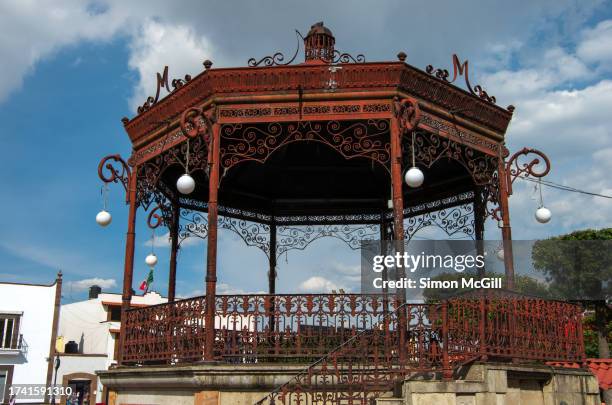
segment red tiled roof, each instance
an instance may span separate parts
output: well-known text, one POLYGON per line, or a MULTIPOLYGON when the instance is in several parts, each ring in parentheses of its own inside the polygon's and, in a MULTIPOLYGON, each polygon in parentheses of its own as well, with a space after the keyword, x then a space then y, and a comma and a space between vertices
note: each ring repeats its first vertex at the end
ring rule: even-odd
MULTIPOLYGON (((601 389, 612 389, 612 359, 587 359, 586 363, 590 370, 597 378, 601 389)), ((546 364, 557 367, 578 368, 581 366, 577 363, 571 362, 549 362, 546 364)))

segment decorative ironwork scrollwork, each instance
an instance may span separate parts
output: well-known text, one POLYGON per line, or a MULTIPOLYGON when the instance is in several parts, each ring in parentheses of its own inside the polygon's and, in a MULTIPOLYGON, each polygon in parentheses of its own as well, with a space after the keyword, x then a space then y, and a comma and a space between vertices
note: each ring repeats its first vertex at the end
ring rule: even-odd
POLYGON ((363 121, 331 121, 323 122, 313 121, 273 123, 261 125, 226 124, 221 127, 221 163, 223 168, 228 169, 243 161, 255 161, 263 164, 273 152, 284 146, 297 141, 308 141, 319 142, 329 146, 338 152, 346 159, 364 157, 379 163, 388 170, 387 164, 390 158, 390 147, 388 135, 389 125, 387 120, 372 120, 363 121))
POLYGON ((257 67, 261 65, 268 67, 273 66, 283 66, 290 65, 296 58, 299 52, 300 48, 300 37, 303 41, 304 38, 298 30, 295 30, 296 34, 297 42, 296 50, 294 54, 290 60, 284 63, 284 56, 282 52, 277 52, 270 56, 266 56, 258 60, 254 58, 250 58, 247 62, 249 67, 257 67))
POLYGON ((419 122, 421 117, 421 114, 418 102, 412 98, 405 98, 400 100, 399 97, 394 97, 393 103, 394 113, 399 122, 400 130, 404 133, 410 132, 417 128, 419 122))
POLYGON ((365 63, 366 61, 365 57, 363 54, 359 54, 354 57, 351 54, 347 53, 342 53, 337 50, 334 50, 333 58, 332 60, 332 64, 344 63, 365 63))
POLYGON ((452 58, 453 64, 453 76, 452 81, 448 79, 450 75, 449 71, 446 69, 434 68, 431 64, 426 67, 425 71, 439 79, 449 83, 454 83, 458 76, 463 76, 465 80, 466 86, 470 93, 488 102, 495 104, 496 102, 496 98, 485 91, 481 85, 471 86, 469 79, 469 75, 468 66, 469 62, 467 59, 465 62, 461 63, 457 55, 453 54, 452 58))
POLYGON ((169 81, 168 66, 165 66, 163 71, 160 75, 159 71, 156 75, 156 92, 155 97, 149 96, 143 104, 137 108, 137 113, 140 114, 148 110, 159 101, 161 89, 165 88, 168 93, 171 93, 179 89, 184 86, 187 82, 191 81, 191 75, 185 75, 183 79, 173 79, 171 83, 173 88, 171 92, 169 85, 169 81))
POLYGON ((185 136, 192 139, 199 135, 203 136, 207 144, 210 144, 212 132, 212 127, 216 119, 216 109, 214 105, 209 108, 203 108, 191 107, 183 112, 180 118, 180 126, 185 136))
POLYGON ((131 171, 129 166, 121 156, 117 154, 113 155, 108 155, 101 160, 98 166, 98 177, 105 183, 121 183, 126 191, 126 200, 131 175, 131 171), (119 169, 115 167, 114 162, 120 165, 119 169), (109 172, 105 175, 105 170, 109 172))
POLYGON ((277 229, 277 253, 279 256, 290 250, 303 250, 310 244, 319 239, 327 237, 333 237, 342 241, 350 248, 354 250, 359 249, 362 241, 380 239, 380 233, 379 226, 372 224, 366 224, 362 225, 328 225, 306 226, 279 226, 277 229))
POLYGON ((404 239, 412 239, 419 230, 431 226, 435 226, 443 231, 450 237, 460 234, 474 239, 475 233, 474 208, 472 204, 464 204, 462 205, 426 213, 416 216, 411 216, 404 219, 404 239))
MULTIPOLYGON (((415 159, 418 164, 430 168, 439 160, 443 158, 451 159, 456 161, 466 168, 470 174, 475 184, 480 185, 488 184, 492 179, 492 175, 497 169, 498 158, 490 155, 479 152, 465 145, 432 133, 425 133, 420 131, 415 133, 414 145, 415 151, 415 159)), ((405 137, 403 143, 405 164, 410 164, 408 160, 412 153, 412 143, 405 137)))
POLYGON ((486 217, 490 216, 494 220, 498 222, 502 220, 502 214, 500 204, 500 195, 499 174, 497 170, 492 174, 491 181, 483 186, 481 191, 482 193, 482 200, 484 203, 486 217))
POLYGON ((206 170, 208 162, 207 154, 208 152, 208 147, 203 137, 198 137, 190 141, 189 151, 185 141, 148 160, 139 167, 137 186, 137 201, 144 207, 148 206, 155 200, 155 196, 162 188, 164 194, 170 197, 176 197, 174 188, 167 186, 160 181, 163 174, 169 167, 176 165, 185 167, 187 158, 187 153, 189 153, 189 164, 191 172, 198 170, 206 170))
POLYGON ((183 209, 180 209, 180 216, 181 219, 178 230, 178 244, 179 246, 186 240, 191 237, 197 237, 202 239, 206 239, 208 235, 207 218, 205 215, 200 212, 183 209))
POLYGON ((536 149, 528 148, 525 147, 512 155, 507 161, 506 163, 507 189, 508 195, 512 195, 512 186, 516 178, 532 176, 538 178, 544 177, 549 173, 551 166, 549 158, 542 152, 536 149), (536 156, 527 162, 520 162, 520 158, 529 156, 530 154, 536 156), (539 166, 543 164, 543 168, 539 166))
POLYGON ((151 210, 147 218, 147 224, 150 229, 156 229, 163 225, 170 228, 173 220, 172 213, 172 207, 165 201, 163 202, 159 202, 155 208, 151 210))
MULTIPOLYGON (((374 240, 380 238, 380 232, 377 224, 326 224, 324 225, 282 225, 277 227, 277 243, 276 250, 277 258, 291 250, 303 250, 316 240, 326 237, 333 237, 342 241, 351 249, 359 249, 363 240, 374 240)), ((246 245, 260 248, 269 258, 270 250, 270 225, 232 217, 218 216, 218 228, 230 230, 242 238, 246 245)), ((179 229, 179 244, 190 237, 197 237, 206 240, 208 233, 207 217, 200 212, 182 209, 180 215, 182 220, 179 229)))
POLYGON ((186 75, 185 74, 184 79, 173 79, 171 83, 172 86, 174 90, 178 90, 190 81, 191 81, 192 77, 190 75, 186 75))

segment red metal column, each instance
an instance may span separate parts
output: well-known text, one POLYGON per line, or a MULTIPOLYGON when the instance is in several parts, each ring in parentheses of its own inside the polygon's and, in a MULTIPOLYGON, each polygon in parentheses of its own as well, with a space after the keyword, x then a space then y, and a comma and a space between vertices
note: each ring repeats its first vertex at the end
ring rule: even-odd
POLYGON ((513 258, 512 239, 509 208, 508 201, 509 196, 508 191, 509 190, 508 179, 504 159, 500 153, 498 167, 499 191, 499 205, 502 217, 502 235, 504 254, 504 259, 506 282, 506 287, 509 291, 514 289, 514 269, 513 258))
POLYGON ((172 303, 175 299, 176 276, 178 245, 178 233, 180 217, 180 207, 177 201, 173 201, 172 206, 172 221, 170 230, 171 244, 171 250, 169 274, 168 293, 168 301, 172 303))
POLYGON ((130 304, 132 295, 133 270, 134 264, 135 229, 137 206, 137 200, 136 196, 138 167, 134 167, 131 173, 128 185, 128 202, 129 206, 128 227, 126 238, 126 246, 124 264, 124 272, 120 328, 118 362, 120 365, 122 363, 126 330, 126 311, 130 308, 130 304))
MULTIPOLYGON (((404 220, 403 212, 402 175, 402 169, 401 132, 397 117, 393 117, 390 124, 391 164, 391 176, 394 224, 394 237, 396 245, 396 252, 403 253, 404 248, 403 244, 404 236, 403 220, 404 220)), ((402 363, 405 359, 406 323, 405 308, 402 308, 398 314, 399 330, 399 356, 402 363)), ((401 306, 405 301, 405 293, 403 289, 397 290, 397 298, 398 306, 401 306)), ((402 268, 396 266, 396 280, 406 277, 402 268)))
POLYGON ((207 269, 206 278, 206 303, 205 326, 206 339, 204 356, 206 360, 213 360, 214 355, 213 350, 215 335, 216 288, 217 242, 218 198, 220 153, 220 125, 216 123, 212 125, 212 139, 211 143, 212 151, 209 155, 211 159, 209 163, 210 167, 209 184, 208 219, 207 269))
MULTIPOLYGON (((484 224, 486 213, 486 203, 483 199, 483 194, 481 186, 476 185, 474 188, 474 199, 473 203, 474 219, 474 233, 476 244, 477 254, 483 257, 485 253, 484 246, 484 224)), ((478 268, 478 277, 484 277, 486 270, 484 267, 478 268)))

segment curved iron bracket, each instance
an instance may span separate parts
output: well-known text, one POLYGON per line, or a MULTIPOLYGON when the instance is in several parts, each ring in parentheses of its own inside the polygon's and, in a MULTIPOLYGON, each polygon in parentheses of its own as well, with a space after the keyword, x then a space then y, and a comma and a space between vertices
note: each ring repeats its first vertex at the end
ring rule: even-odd
POLYGON ((549 173, 551 166, 549 158, 542 152, 536 149, 534 149, 525 147, 512 155, 505 164, 505 171, 508 196, 512 195, 512 186, 517 177, 527 177, 532 176, 538 178, 544 177, 549 173), (531 155, 536 155, 528 162, 520 162, 520 158, 531 155))
POLYGON ((129 194, 128 192, 131 175, 131 170, 129 166, 123 158, 118 154, 113 155, 108 155, 101 160, 98 166, 98 177, 105 183, 121 183, 126 191, 126 202, 129 202, 129 194), (119 168, 115 167, 118 163, 119 168), (108 174, 104 173, 106 169, 108 174))

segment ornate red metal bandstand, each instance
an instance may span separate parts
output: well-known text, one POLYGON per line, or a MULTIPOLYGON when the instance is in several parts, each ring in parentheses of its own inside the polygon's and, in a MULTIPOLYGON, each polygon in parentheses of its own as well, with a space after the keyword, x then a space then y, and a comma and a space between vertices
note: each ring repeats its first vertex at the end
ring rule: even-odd
POLYGON ((170 90, 167 67, 158 77, 157 93, 138 109, 138 116, 123 121, 134 150, 127 162, 115 154, 100 161, 99 174, 104 182, 124 185, 129 212, 125 259, 119 365, 152 364, 177 364, 210 361, 239 363, 312 362, 306 371, 268 397, 290 402, 308 394, 340 403, 360 403, 388 389, 398 377, 417 372, 440 372, 449 379, 455 366, 479 358, 582 361, 581 312, 576 306, 510 294, 459 298, 435 304, 407 304, 402 296, 347 294, 277 294, 277 257, 292 249, 303 249, 321 237, 336 237, 356 250, 362 240, 406 240, 426 226, 438 226, 449 235, 463 235, 481 241, 486 217, 498 221, 504 242, 507 288, 512 291, 514 279, 508 199, 517 176, 543 176, 549 171, 549 161, 541 152, 526 148, 511 156, 504 145, 504 135, 515 107, 500 108, 482 87, 470 85, 467 63, 453 55, 453 72, 428 66, 424 71, 407 64, 404 52, 394 62, 366 62, 362 54, 356 57, 337 51, 331 30, 316 23, 304 39, 305 62, 293 64, 299 51, 286 63, 281 53, 248 62, 248 67, 213 69, 211 61, 204 61, 205 70, 198 76, 172 80, 170 90), (131 309, 136 215, 138 208, 149 212, 149 226, 168 226, 171 239, 168 304, 131 309), (217 229, 233 230, 248 244, 260 248, 269 258, 269 295, 217 295, 217 229), (206 239, 206 296, 175 300, 178 249, 187 237, 206 239), (425 181, 419 188, 405 186, 402 173, 413 165, 424 171, 425 181), (464 78, 467 91, 452 84, 464 78), (158 98, 163 87, 170 92, 164 99, 158 98))

